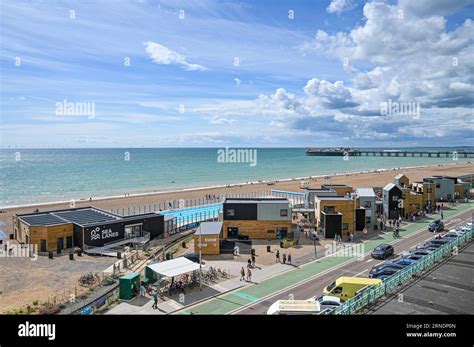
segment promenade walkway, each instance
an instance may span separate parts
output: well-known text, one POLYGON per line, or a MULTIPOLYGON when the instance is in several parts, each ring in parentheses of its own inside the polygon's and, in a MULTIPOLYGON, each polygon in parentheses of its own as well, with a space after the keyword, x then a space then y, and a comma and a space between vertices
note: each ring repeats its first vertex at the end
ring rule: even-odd
MULTIPOLYGON (((187 308, 178 311, 177 313, 184 314, 228 314, 243 307, 248 304, 259 300, 271 294, 292 286, 316 276, 334 267, 350 262, 354 261, 354 257, 340 256, 336 256, 332 255, 321 258, 298 267, 293 268, 285 265, 289 270, 272 275, 268 278, 261 280, 255 279, 256 284, 251 284, 218 296, 187 308)), ((421 221, 410 223, 403 225, 400 231, 400 236, 403 238, 411 235, 426 229, 429 223, 438 217, 438 215, 431 215, 421 221)), ((395 241, 391 233, 378 233, 376 237, 364 241, 365 252, 369 252, 376 246, 381 243, 390 243, 395 241)), ((445 220, 454 217, 474 208, 474 203, 470 202, 451 207, 446 206, 443 212, 445 220)), ((449 229, 449 224, 445 227, 449 229)))

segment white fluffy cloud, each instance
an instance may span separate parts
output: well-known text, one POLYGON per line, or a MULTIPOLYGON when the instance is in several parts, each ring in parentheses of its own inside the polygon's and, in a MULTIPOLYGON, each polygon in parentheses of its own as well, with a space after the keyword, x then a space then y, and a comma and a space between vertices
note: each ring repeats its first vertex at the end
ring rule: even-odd
POLYGON ((180 65, 184 69, 190 71, 194 71, 196 70, 203 71, 208 69, 204 66, 187 62, 186 57, 160 44, 150 41, 144 43, 146 51, 150 57, 155 63, 163 65, 180 65))
POLYGON ((331 2, 326 9, 328 13, 335 13, 339 14, 343 12, 347 11, 353 8, 354 8, 355 4, 350 0, 332 0, 331 2))

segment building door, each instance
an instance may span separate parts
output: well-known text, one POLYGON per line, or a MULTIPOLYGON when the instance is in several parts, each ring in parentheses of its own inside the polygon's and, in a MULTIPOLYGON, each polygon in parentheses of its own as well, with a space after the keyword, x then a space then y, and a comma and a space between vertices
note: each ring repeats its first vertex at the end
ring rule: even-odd
POLYGON ((58 254, 64 247, 64 238, 58 238, 57 241, 57 246, 58 254))
POLYGON ((137 224, 135 225, 129 225, 125 226, 125 238, 130 238, 139 237, 143 236, 142 228, 142 224, 137 224))
POLYGON ((43 239, 39 241, 41 242, 40 245, 41 252, 47 252, 47 245, 46 240, 43 239))
POLYGON ((276 228, 276 238, 278 239, 282 239, 286 237, 288 232, 288 229, 286 228, 282 228, 278 227, 280 228, 276 228))
POLYGON ((68 236, 67 238, 66 236, 66 248, 72 248, 73 246, 73 240, 72 236, 68 236))
POLYGON ((236 227, 230 227, 228 228, 227 229, 227 237, 230 238, 238 238, 238 228, 236 227))

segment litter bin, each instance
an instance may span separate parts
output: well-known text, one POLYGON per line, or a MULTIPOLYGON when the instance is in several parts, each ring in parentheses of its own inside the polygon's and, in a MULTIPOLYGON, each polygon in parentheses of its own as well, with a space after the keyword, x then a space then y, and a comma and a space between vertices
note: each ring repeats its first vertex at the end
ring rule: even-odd
POLYGON ((48 254, 48 258, 51 259, 53 259, 53 255, 54 257, 53 252, 49 252, 48 254))
POLYGON ((117 259, 121 259, 122 257, 122 256, 121 252, 117 252, 117 259))
POLYGON ((72 260, 74 260, 74 253, 70 253, 69 255, 69 259, 72 260))
POLYGON ((267 252, 271 252, 271 246, 269 245, 267 245, 267 252))
POLYGON ((282 240, 280 243, 280 248, 284 248, 284 243, 282 240))

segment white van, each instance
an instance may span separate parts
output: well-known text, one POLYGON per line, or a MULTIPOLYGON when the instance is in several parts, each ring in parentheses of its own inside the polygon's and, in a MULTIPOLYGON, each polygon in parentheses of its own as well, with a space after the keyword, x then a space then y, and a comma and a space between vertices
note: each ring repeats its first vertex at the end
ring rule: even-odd
POLYGON ((311 300, 279 300, 272 304, 269 308, 266 313, 268 315, 315 315, 320 314, 321 309, 319 301, 311 300))

